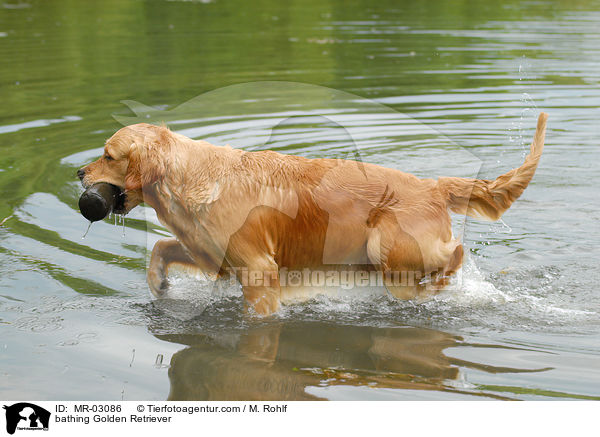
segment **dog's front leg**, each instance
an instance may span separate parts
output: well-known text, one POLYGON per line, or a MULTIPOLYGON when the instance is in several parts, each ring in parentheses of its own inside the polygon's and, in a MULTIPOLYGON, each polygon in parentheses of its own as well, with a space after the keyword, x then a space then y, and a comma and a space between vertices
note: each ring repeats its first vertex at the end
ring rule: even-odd
POLYGON ((257 263, 242 269, 238 269, 236 272, 238 279, 241 283, 246 305, 246 309, 253 306, 254 311, 260 315, 267 316, 279 310, 281 293, 279 279, 278 265, 273 262, 266 262, 264 263, 257 263))
POLYGON ((173 264, 177 264, 194 269, 203 269, 204 266, 200 265, 190 257, 179 241, 173 238, 158 240, 152 251, 150 263, 147 275, 147 282, 152 292, 156 297, 160 297, 168 288, 168 278, 169 267, 173 264))
POLYGON ((277 286, 265 287, 243 287, 243 292, 246 304, 246 310, 251 306, 257 314, 264 316, 270 315, 277 311, 280 307, 280 291, 278 283, 277 286))

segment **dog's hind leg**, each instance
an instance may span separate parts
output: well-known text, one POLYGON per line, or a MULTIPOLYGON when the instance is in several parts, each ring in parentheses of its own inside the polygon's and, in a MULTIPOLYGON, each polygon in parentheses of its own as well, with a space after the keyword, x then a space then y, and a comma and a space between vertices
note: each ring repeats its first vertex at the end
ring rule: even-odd
POLYGON ((407 300, 419 297, 423 288, 419 283, 424 274, 424 262, 421 248, 414 237, 402 230, 393 215, 389 214, 386 216, 382 216, 376 225, 371 228, 367 243, 367 255, 370 262, 383 274, 383 283, 390 294, 399 299, 407 300))
POLYGON ((450 279, 460 268, 463 262, 464 254, 464 249, 462 245, 458 243, 452 253, 449 257, 447 262, 443 269, 439 269, 429 286, 431 290, 440 291, 450 283, 450 279))
POLYGON ((205 273, 217 273, 220 269, 207 259, 195 257, 193 260, 178 240, 171 238, 160 240, 156 243, 152 251, 150 263, 147 274, 147 282, 152 292, 156 297, 160 297, 167 289, 169 284, 168 279, 169 268, 174 265, 180 266, 187 270, 205 273))

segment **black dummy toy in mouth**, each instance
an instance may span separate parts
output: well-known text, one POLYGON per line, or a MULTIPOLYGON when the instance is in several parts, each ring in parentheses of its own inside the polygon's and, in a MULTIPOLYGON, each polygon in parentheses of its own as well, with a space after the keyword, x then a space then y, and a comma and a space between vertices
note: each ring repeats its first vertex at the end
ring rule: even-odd
POLYGON ((124 213, 124 206, 125 196, 121 189, 114 185, 106 183, 96 183, 86 189, 79 199, 79 208, 82 215, 91 222, 102 220, 110 213, 120 214, 124 213))

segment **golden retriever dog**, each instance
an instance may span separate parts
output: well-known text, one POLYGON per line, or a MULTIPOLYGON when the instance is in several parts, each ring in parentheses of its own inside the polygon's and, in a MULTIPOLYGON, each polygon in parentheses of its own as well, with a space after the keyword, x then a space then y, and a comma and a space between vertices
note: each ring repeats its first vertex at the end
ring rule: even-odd
POLYGON ((401 171, 372 164, 340 159, 310 159, 267 151, 251 152, 189 139, 164 127, 141 123, 122 128, 107 141, 103 156, 77 172, 85 188, 99 181, 116 185, 125 195, 124 215, 142 202, 154 208, 160 221, 176 238, 159 240, 153 248, 147 278, 150 289, 158 297, 168 289, 168 273, 171 266, 180 265, 212 275, 231 273, 241 282, 246 305, 262 316, 276 312, 282 303, 292 300, 307 278, 320 286, 336 285, 332 272, 354 272, 361 277, 376 273, 392 296, 404 299, 430 295, 446 286, 450 277, 462 265, 463 249, 461 242, 452 236, 450 212, 496 221, 523 192, 533 177, 543 150, 547 115, 541 112, 529 154, 522 165, 492 180, 451 177, 421 179, 401 171))

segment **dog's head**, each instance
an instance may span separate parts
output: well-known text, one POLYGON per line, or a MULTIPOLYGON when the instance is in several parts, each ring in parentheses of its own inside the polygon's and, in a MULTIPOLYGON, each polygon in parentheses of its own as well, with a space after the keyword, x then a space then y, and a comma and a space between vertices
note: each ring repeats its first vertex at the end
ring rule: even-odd
POLYGON ((124 208, 114 213, 125 214, 143 201, 143 190, 161 179, 165 174, 165 156, 172 143, 172 133, 165 127, 156 126, 144 123, 140 123, 122 128, 106 141, 103 155, 97 160, 78 170, 77 174, 85 188, 100 182, 112 184, 120 188, 125 195, 124 208))

